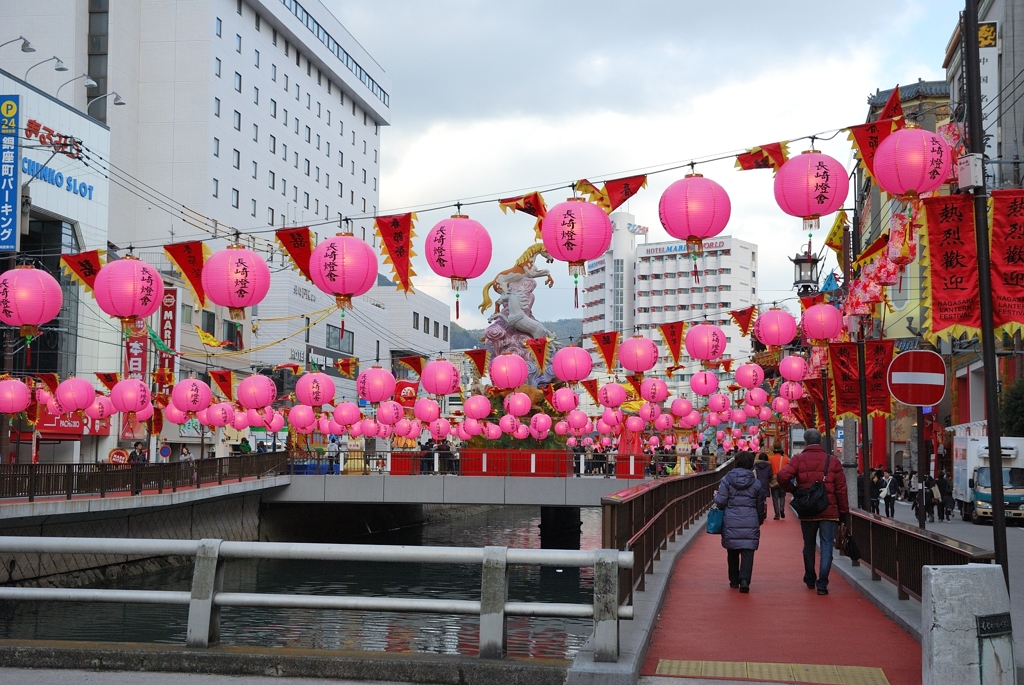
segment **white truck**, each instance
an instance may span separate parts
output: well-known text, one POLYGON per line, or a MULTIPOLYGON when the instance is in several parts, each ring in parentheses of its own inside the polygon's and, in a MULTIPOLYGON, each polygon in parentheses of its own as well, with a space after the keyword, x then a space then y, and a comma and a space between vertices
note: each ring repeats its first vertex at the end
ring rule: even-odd
MULTIPOLYGON (((953 496, 964 520, 977 524, 992 519, 991 493, 991 472, 989 466, 988 436, 955 436, 953 448, 953 496)), ((1024 438, 1002 437, 1001 442, 1005 516, 1008 521, 1024 521, 1024 456, 1024 438)))

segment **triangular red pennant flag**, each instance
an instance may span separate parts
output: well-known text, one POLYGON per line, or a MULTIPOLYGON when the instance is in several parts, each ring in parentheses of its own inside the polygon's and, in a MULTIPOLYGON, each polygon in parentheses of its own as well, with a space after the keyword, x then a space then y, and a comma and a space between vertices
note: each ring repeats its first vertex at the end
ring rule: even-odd
POLYGON ((683 335, 686 328, 686 322, 679 321, 670 323, 660 324, 658 329, 662 336, 675 366, 679 366, 681 362, 680 358, 684 339, 683 335))
POLYGON ((581 381, 581 384, 588 393, 595 404, 599 404, 598 393, 598 383, 597 379, 588 379, 581 381))
POLYGON ((540 387, 544 397, 548 404, 553 407, 554 387, 550 384, 546 384, 540 387))
POLYGON ((742 336, 747 337, 750 332, 752 324, 758 311, 756 306, 752 306, 744 309, 729 312, 730 316, 739 328, 742 336))
POLYGON ((57 373, 47 373, 45 374, 35 374, 34 377, 41 381, 51 393, 55 393, 60 380, 57 373))
POLYGON ((351 379, 357 375, 359 368, 358 359, 353 357, 344 357, 336 360, 334 364, 335 369, 344 377, 351 379))
POLYGON ((599 203, 609 214, 620 206, 641 189, 647 187, 647 175, 638 175, 625 178, 608 180, 604 184, 602 190, 603 202, 599 203))
POLYGON ((547 365, 547 359, 550 342, 549 338, 526 339, 524 343, 532 354, 538 365, 538 368, 543 371, 547 365))
POLYGON ((809 307, 825 303, 827 295, 827 293, 817 293, 817 294, 810 296, 800 298, 801 312, 806 311, 809 307))
POLYGON ((637 398, 641 397, 641 384, 643 380, 643 374, 631 374, 627 376, 628 382, 636 394, 637 398))
POLYGON ((396 362, 407 368, 419 376, 422 376, 424 358, 416 354, 415 356, 410 356, 398 358, 396 362))
POLYGON ((106 387, 108 391, 113 389, 114 385, 121 380, 120 374, 116 372, 95 372, 95 375, 100 382, 106 387))
POLYGON ((209 373, 211 379, 228 401, 233 401, 233 370, 210 370, 209 373))
POLYGON ((899 119, 898 128, 903 128, 903 118, 904 114, 901 102, 901 95, 899 85, 896 85, 891 92, 887 101, 879 115, 879 120, 886 119, 899 119))
POLYGON ((210 248, 204 243, 200 241, 181 242, 164 246, 164 253, 177 269, 193 294, 195 302, 202 306, 206 306, 206 298, 202 281, 202 275, 204 263, 210 252, 210 248))
POLYGON ((473 350, 467 350, 463 351, 463 355, 469 359, 473 364, 479 378, 487 374, 487 367, 488 351, 485 349, 475 349, 473 350))
POLYGON ((290 370, 293 376, 299 376, 304 372, 304 368, 297 363, 293 362, 277 364, 274 368, 275 371, 282 370, 290 370))
POLYGON ((754 147, 741 154, 737 155, 735 166, 742 170, 748 170, 770 168, 776 172, 788 159, 788 146, 786 140, 754 147))
POLYGON ((721 367, 727 374, 732 372, 733 359, 725 359, 721 361, 721 367))
POLYGON ((312 234, 308 226, 275 231, 275 237, 278 244, 292 261, 294 266, 306 279, 311 281, 309 262, 314 248, 312 241, 312 234))
POLYGON ((620 332, 614 331, 592 334, 590 337, 597 347, 605 362, 608 373, 612 373, 615 365, 615 353, 617 348, 620 332))
POLYGON ((376 232, 381 241, 381 253, 385 258, 384 263, 392 265, 394 275, 397 279, 398 289, 408 294, 413 292, 411 277, 416 275, 411 266, 411 257, 416 256, 412 249, 412 240, 415 236, 414 225, 417 218, 413 212, 404 214, 378 217, 375 221, 376 232))
POLYGON ((75 281, 85 286, 87 292, 91 292, 95 281, 96 276, 103 265, 102 250, 93 250, 72 255, 61 255, 61 262, 66 273, 75 281))
POLYGON ((499 205, 503 213, 507 213, 509 209, 531 215, 537 218, 534 228, 535 234, 537 240, 541 240, 541 227, 542 221, 547 212, 547 208, 542 196, 539 192, 535 191, 528 194, 521 196, 499 200, 499 205))

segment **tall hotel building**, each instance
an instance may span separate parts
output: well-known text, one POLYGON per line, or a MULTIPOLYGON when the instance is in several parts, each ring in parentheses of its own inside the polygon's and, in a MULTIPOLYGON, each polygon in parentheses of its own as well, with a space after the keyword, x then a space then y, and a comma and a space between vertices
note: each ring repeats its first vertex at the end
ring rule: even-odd
POLYGON ((757 303, 757 245, 728 236, 720 236, 704 241, 702 254, 695 263, 688 254, 685 241, 677 241, 637 244, 638 233, 646 230, 637 226, 633 215, 619 211, 612 215, 613 233, 611 248, 604 256, 588 263, 580 300, 586 308, 583 318, 584 346, 594 354, 595 370, 604 370, 604 365, 588 336, 605 331, 618 331, 623 338, 636 334, 647 336, 659 344, 659 364, 648 375, 662 376, 675 396, 692 397, 688 380, 701 367, 691 361, 669 379, 665 372, 670 362, 668 352, 657 325, 682 320, 691 325, 703 322, 712 323, 722 328, 727 338, 725 357, 744 361, 751 354, 750 339, 743 336, 727 312, 745 308, 757 303))

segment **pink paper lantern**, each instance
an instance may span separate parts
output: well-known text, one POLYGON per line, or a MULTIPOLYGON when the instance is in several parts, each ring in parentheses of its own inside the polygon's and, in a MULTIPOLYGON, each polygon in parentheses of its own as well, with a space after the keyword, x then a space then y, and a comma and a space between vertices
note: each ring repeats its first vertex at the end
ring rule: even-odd
POLYGON ((388 425, 378 424, 378 429, 377 436, 385 440, 391 437, 393 431, 393 427, 388 425))
POLYGON ((612 439, 608 437, 604 437, 600 439, 600 443, 603 447, 607 447, 611 445, 612 443, 612 439))
POLYGON ((784 358, 780 361, 779 368, 780 375, 785 379, 789 381, 801 381, 806 378, 809 372, 809 366, 806 360, 802 357, 791 355, 784 358))
MULTIPOLYGON (((268 408, 255 408, 247 410, 246 415, 249 426, 254 427, 260 427, 268 429, 275 414, 274 409, 268 408)), ((198 419, 199 413, 196 414, 198 419)))
POLYGON ((779 395, 791 403, 800 399, 803 395, 803 388, 800 382, 788 381, 783 383, 780 387, 779 395))
POLYGON ((296 382, 295 391, 296 397, 300 403, 314 407, 319 407, 333 402, 336 389, 333 379, 325 373, 320 372, 302 374, 296 382))
POLYGON ((31 402, 32 397, 31 391, 25 383, 19 380, 8 380, 0 381, 0 413, 9 414, 16 414, 27 409, 31 402))
POLYGON ((20 328, 20 336, 39 336, 38 326, 49 322, 58 316, 63 303, 63 293, 58 281, 46 271, 29 266, 19 266, 0 275, 0 321, 8 325, 20 328))
POLYGON ((778 309, 771 309, 760 314, 756 320, 753 329, 754 336, 763 344, 767 346, 781 346, 790 343, 796 335, 797 325, 793 316, 784 310, 778 309))
POLYGON ((623 418, 622 412, 619 410, 608 408, 603 411, 601 419, 610 427, 617 426, 622 422, 623 418))
POLYGON ((663 380, 656 378, 649 378, 642 381, 640 388, 640 394, 641 398, 649 402, 659 403, 663 401, 667 398, 669 393, 667 385, 663 380))
POLYGON ((357 405, 351 402, 341 402, 335 407, 334 414, 334 420, 341 425, 345 426, 349 426, 354 424, 361 419, 361 413, 357 405))
POLYGON ((585 412, 576 410, 569 412, 566 419, 570 428, 577 430, 584 428, 589 420, 585 412))
POLYGON ((460 385, 460 374, 458 368, 450 361, 439 359, 427 363, 423 368, 421 376, 421 382, 424 389, 429 393, 440 396, 456 393, 460 385))
POLYGON ((709 324, 699 324, 692 327, 686 332, 684 344, 687 354, 694 359, 707 361, 717 359, 723 355, 726 349, 726 336, 720 327, 709 324))
POLYGON ((531 417, 530 424, 531 428, 539 432, 549 431, 553 424, 551 417, 543 413, 538 413, 531 417))
POLYGON ((731 436, 736 439, 742 438, 743 434, 743 430, 740 428, 733 428, 731 431, 731 436))
POLYGON ((372 403, 378 403, 393 397, 397 381, 391 372, 378 366, 360 372, 356 380, 356 390, 360 398, 372 403))
POLYGON ((47 404, 51 400, 53 396, 47 389, 43 388, 38 388, 35 393, 36 401, 41 404, 47 404))
POLYGON ((661 414, 654 419, 654 426, 656 430, 663 431, 669 430, 672 428, 673 420, 671 414, 661 414))
POLYGON ((748 434, 751 435, 756 435, 758 434, 760 429, 759 426, 755 425, 750 425, 747 429, 748 434))
POLYGON ((621 385, 616 383, 607 383, 598 389, 598 396, 599 402, 602 406, 610 408, 616 408, 626 401, 627 395, 625 388, 621 385))
POLYGON ((577 408, 579 404, 579 396, 570 388, 560 388, 554 392, 552 400, 552 405, 555 410, 561 413, 565 413, 577 408))
POLYGON ((638 416, 628 416, 625 421, 625 429, 632 432, 639 432, 643 431, 646 425, 645 421, 638 416))
POLYGON ((843 206, 849 191, 849 183, 846 170, 840 162, 833 158, 816 151, 811 150, 787 160, 777 172, 774 183, 775 199, 781 209, 789 215, 804 218, 806 230, 817 229, 819 217, 833 213, 843 206))
POLYGON ((467 431, 462 423, 458 423, 455 428, 455 433, 459 440, 465 442, 471 439, 471 437, 467 431))
POLYGON ((327 415, 323 415, 318 418, 316 423, 318 431, 323 435, 329 435, 330 429, 331 418, 327 415))
POLYGON ((648 440, 648 444, 653 447, 656 447, 660 445, 660 438, 657 436, 651 436, 648 440))
POLYGON ((401 437, 411 437, 410 432, 413 425, 413 422, 403 418, 398 421, 394 426, 395 433, 401 437))
POLYGON ((739 451, 744 451, 748 448, 748 443, 746 439, 741 438, 737 440, 737 447, 739 451))
POLYGON ((497 440, 502 437, 502 430, 497 424, 489 423, 485 423, 484 428, 484 434, 487 439, 492 441, 497 440))
POLYGON ((723 441, 722 445, 723 449, 727 452, 732 450, 733 446, 734 446, 732 440, 728 439, 724 441, 723 441))
POLYGON ((463 410, 466 416, 473 419, 481 420, 490 415, 492 408, 489 399, 483 395, 473 395, 465 399, 463 410))
MULTIPOLYGON (((97 421, 108 418, 117 411, 108 397, 104 396, 97 396, 89 407, 85 409, 85 414, 90 418, 97 421)), ((168 413, 165 408, 164 413, 165 418, 168 418, 168 413)), ((7 413, 3 408, 0 408, 0 412, 7 413)), ((171 423, 180 423, 175 421, 171 423)))
POLYGON ((708 397, 707 406, 712 412, 721 412, 730 408, 730 400, 729 396, 721 393, 717 393, 708 397))
POLYGON ((682 398, 676 398, 671 405, 671 413, 675 416, 680 418, 689 414, 693 409, 693 405, 689 400, 682 398))
POLYGON ((467 280, 480 276, 489 265, 492 254, 492 244, 489 234, 480 223, 464 215, 455 215, 448 219, 442 220, 429 231, 425 240, 425 254, 430 268, 439 276, 450 279, 452 290, 464 292, 467 288, 467 280))
MULTIPOLYGON (((87 415, 94 419, 103 418, 116 411, 107 397, 97 397, 93 406, 86 410, 87 415), (102 409, 98 408, 101 400, 106 400, 102 409), (108 412, 101 417, 102 412, 108 412), (93 413, 97 414, 94 417, 93 413)), ((187 414, 178 409, 173 404, 170 404, 163 410, 164 418, 167 422, 176 425, 184 424, 188 419, 187 414)))
POLYGON ((214 304, 229 308, 232 320, 244 318, 244 308, 256 305, 263 301, 269 290, 271 277, 269 268, 263 257, 239 244, 231 244, 227 249, 214 253, 203 265, 201 280, 205 294, 214 304))
POLYGON ((125 413, 137 413, 150 404, 151 394, 147 385, 138 379, 126 379, 115 384, 111 391, 110 399, 117 411, 125 413))
POLYGON ((717 391, 719 383, 717 376, 713 372, 707 371, 702 371, 694 374, 690 380, 690 386, 692 391, 698 395, 705 396, 710 395, 717 391))
POLYGON ((735 373, 735 377, 737 384, 746 389, 754 388, 762 384, 764 380, 764 371, 758 364, 752 363, 746 363, 739 366, 735 373))
POLYGON ((280 412, 275 411, 271 413, 267 430, 272 433, 278 432, 284 427, 285 421, 284 415, 280 412))
POLYGON ((690 174, 670 185, 664 192, 659 202, 659 216, 662 224, 667 232, 676 239, 688 241, 709 238, 720 234, 727 224, 731 214, 731 204, 728 194, 718 183, 699 174, 690 174))
POLYGON ((110 316, 119 318, 125 323, 147 318, 157 311, 162 301, 164 292, 163 279, 156 268, 132 256, 128 256, 109 262, 98 271, 93 286, 96 303, 102 311, 110 316))
POLYGON ((723 422, 731 420, 732 415, 732 411, 730 408, 718 413, 718 418, 723 422))
POLYGON ((378 273, 378 264, 375 252, 366 242, 350 234, 341 234, 321 242, 313 251, 309 263, 310 278, 316 287, 326 294, 334 296, 338 307, 352 309, 351 298, 365 294, 375 284, 378 273))
POLYGON ((357 438, 362 437, 362 432, 361 421, 349 426, 349 436, 352 438, 357 438))
POLYGON ((481 434, 483 431, 483 423, 479 420, 467 417, 462 423, 463 426, 466 432, 471 438, 481 434))
POLYGON ((316 424, 316 414, 312 407, 300 404, 292 407, 288 415, 288 421, 291 426, 297 429, 303 429, 311 427, 316 424))
MULTIPOLYGON (((715 427, 722 423, 721 417, 717 414, 708 414, 706 421, 708 426, 715 427)), ((698 424, 699 422, 699 416, 698 418, 698 424)))
POLYGON ((524 393, 515 392, 506 396, 504 400, 504 406, 506 413, 519 417, 526 415, 530 410, 532 406, 532 402, 529 396, 524 393))
POLYGON ((513 437, 519 440, 523 440, 530 437, 530 430, 528 426, 521 424, 512 432, 513 437))
POLYGON ((696 426, 700 423, 701 419, 701 415, 699 411, 694 410, 690 412, 687 418, 691 425, 691 427, 696 426))
POLYGON ((784 414, 790 410, 790 402, 786 398, 780 397, 776 397, 771 404, 771 409, 777 413, 784 414))
POLYGON ((499 420, 498 425, 502 432, 508 434, 512 434, 521 423, 517 417, 509 414, 504 414, 499 420))
POLYGON ((581 275, 585 274, 585 262, 599 257, 607 251, 611 243, 612 225, 608 214, 597 205, 577 198, 571 198, 550 208, 542 221, 541 230, 545 251, 557 260, 568 262, 570 274, 581 275))
POLYGON ((716 433, 716 440, 717 442, 721 442, 725 439, 726 435, 724 430, 718 430, 716 433))
POLYGON ((148 403, 137 412, 134 413, 134 419, 138 422, 144 422, 152 418, 154 412, 154 408, 152 404, 148 403))
POLYGON ((360 421, 360 429, 364 437, 374 437, 378 436, 380 429, 379 424, 372 418, 366 418, 360 421))
POLYGON ((489 373, 492 384, 501 389, 512 389, 524 384, 527 380, 528 370, 526 362, 522 357, 512 354, 505 354, 494 357, 491 363, 489 373))
POLYGON ((593 361, 590 353, 581 347, 570 346, 557 350, 552 359, 552 370, 556 377, 565 382, 574 383, 586 379, 592 371, 593 361))
POLYGON ((428 398, 421 398, 414 406, 414 417, 423 423, 428 424, 438 419, 440 415, 440 408, 437 402, 428 398))
POLYGON ((395 401, 385 401, 380 404, 377 410, 376 419, 379 423, 386 425, 393 425, 403 418, 404 414, 404 409, 401 404, 395 401))
POLYGON ((226 426, 232 422, 234 418, 234 408, 232 403, 228 402, 223 402, 211 406, 207 408, 207 420, 209 425, 213 427, 222 427, 226 426))
POLYGON ((879 144, 874 155, 873 174, 880 187, 886 192, 904 199, 914 198, 937 189, 944 184, 949 175, 951 160, 950 150, 944 140, 936 134, 910 124, 892 133, 879 144))
POLYGON ((242 431, 248 428, 249 426, 248 420, 246 412, 236 411, 234 414, 232 421, 232 427, 237 431, 242 431))
POLYGON ((255 374, 242 380, 236 391, 236 399, 241 406, 246 409, 256 409, 270 406, 277 399, 277 389, 273 379, 260 374, 255 374))
POLYGON ((748 403, 743 406, 742 410, 746 416, 752 418, 757 416, 759 412, 759 407, 753 404, 748 403))
POLYGON ((753 388, 746 393, 745 399, 749 404, 760 407, 762 405, 768 400, 768 395, 766 391, 760 388, 753 388))
POLYGON ((742 423, 747 420, 748 416, 744 410, 740 409, 734 409, 731 413, 731 420, 735 423, 742 423))
POLYGON ((602 418, 597 421, 596 427, 599 433, 604 434, 609 434, 613 432, 613 428, 606 423, 602 418))
POLYGON ((843 327, 843 319, 841 311, 832 305, 820 304, 809 307, 804 313, 801 321, 804 334, 808 339, 824 341, 830 340, 841 334, 843 327))
POLYGON ((171 396, 171 403, 180 410, 187 413, 193 413, 203 410, 210 406, 212 398, 211 388, 205 383, 195 378, 187 378, 174 385, 171 396))
POLYGON ((641 406, 638 412, 639 416, 646 422, 652 422, 661 415, 661 408, 656 404, 648 402, 641 406))
POLYGON ((621 366, 632 373, 643 373, 653 368, 656 364, 659 356, 657 345, 651 339, 638 335, 625 340, 619 345, 617 355, 621 366))
POLYGON ((575 437, 569 437, 566 441, 566 445, 569 447, 574 447, 576 446, 578 441, 575 437))
POLYGON ((675 443, 675 439, 673 435, 670 434, 665 436, 664 435, 663 442, 665 445, 672 445, 675 443))
POLYGON ((60 383, 56 389, 55 396, 69 412, 83 410, 92 405, 96 397, 96 391, 90 382, 82 378, 72 377, 60 383))
POLYGON ((569 424, 565 421, 560 421, 555 423, 553 430, 557 435, 562 436, 566 435, 569 431, 569 424))

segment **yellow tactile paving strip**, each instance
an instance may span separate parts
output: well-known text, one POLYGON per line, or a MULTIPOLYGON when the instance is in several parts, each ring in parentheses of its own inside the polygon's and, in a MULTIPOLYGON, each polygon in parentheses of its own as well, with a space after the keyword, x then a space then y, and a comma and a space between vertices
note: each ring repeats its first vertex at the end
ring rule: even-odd
POLYGON ((671 660, 661 659, 658 663, 656 674, 664 676, 747 679, 753 680, 804 683, 824 685, 890 685, 881 668, 868 667, 800 664, 671 660))

